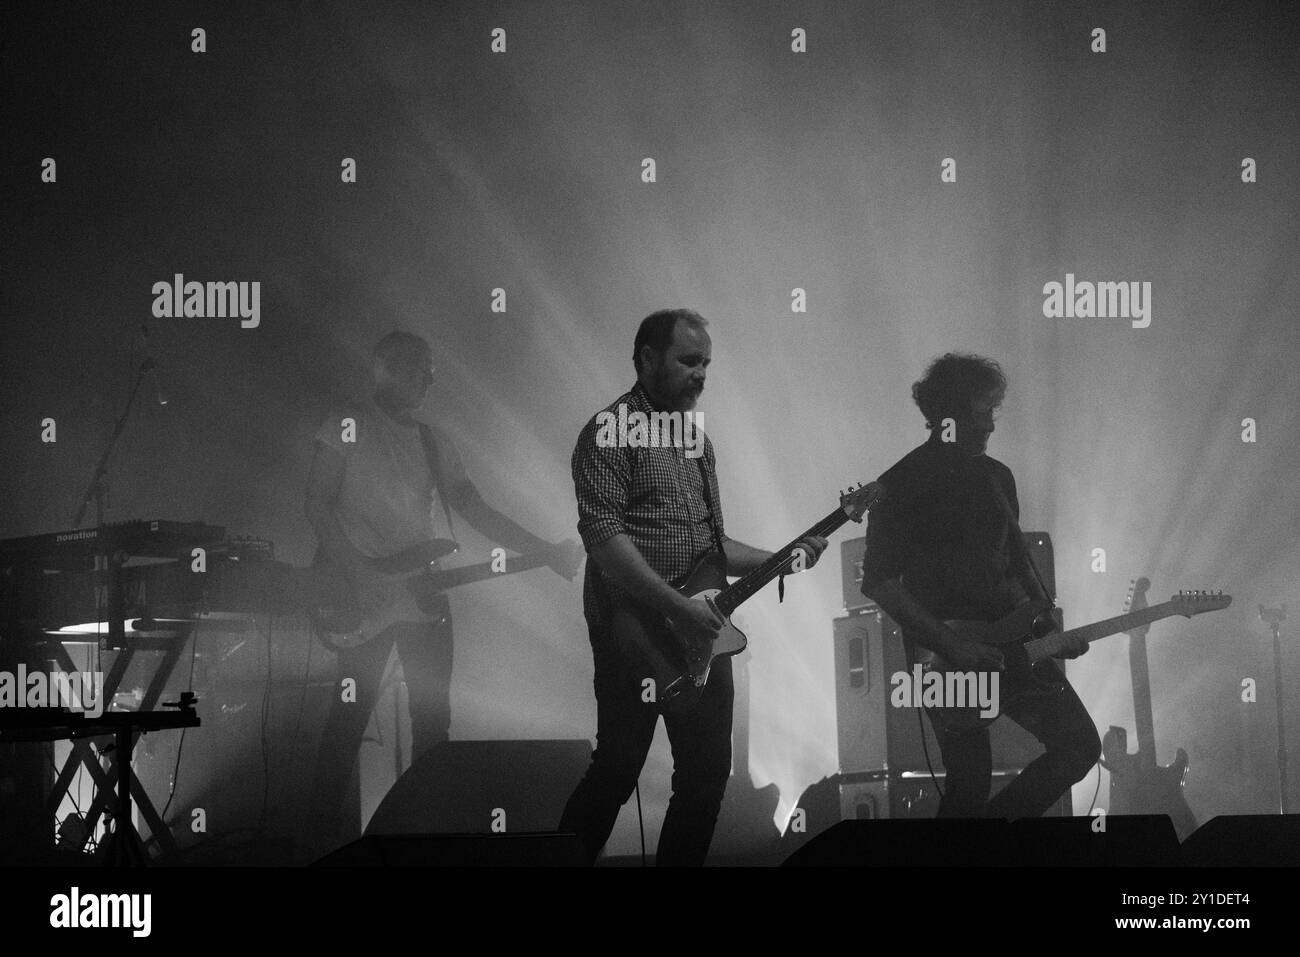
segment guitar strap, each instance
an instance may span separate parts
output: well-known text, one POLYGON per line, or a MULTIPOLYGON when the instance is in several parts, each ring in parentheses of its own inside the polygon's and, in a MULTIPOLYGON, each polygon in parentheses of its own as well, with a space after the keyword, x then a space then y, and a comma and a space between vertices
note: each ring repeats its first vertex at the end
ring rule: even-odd
POLYGON ((1009 500, 999 486, 995 492, 1013 532, 1011 545, 1012 551, 1023 556, 1044 594, 1055 605, 1055 600, 1036 564, 1030 551, 1025 543, 1025 536, 1012 509, 1009 500))
POLYGON ((442 462, 436 442, 430 429, 424 422, 418 422, 418 429, 428 465, 435 484, 437 494, 446 518, 452 539, 456 538, 450 509, 447 502, 447 491, 441 466, 442 462))
POLYGON ((709 478, 705 468, 704 461, 705 455, 697 457, 697 465, 700 472, 702 483, 702 490, 706 506, 709 510, 709 521, 715 545, 718 551, 725 556, 725 549, 723 548, 721 536, 717 526, 716 513, 711 495, 709 478))

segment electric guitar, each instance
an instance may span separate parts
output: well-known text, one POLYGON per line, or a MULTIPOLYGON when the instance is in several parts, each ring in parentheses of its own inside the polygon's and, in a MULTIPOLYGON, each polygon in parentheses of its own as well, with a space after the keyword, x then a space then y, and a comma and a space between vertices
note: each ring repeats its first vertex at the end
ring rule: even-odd
MULTIPOLYGON (((1183 789, 1189 762, 1186 750, 1179 748, 1173 763, 1165 768, 1157 763, 1151 694, 1145 636, 1149 626, 1144 625, 1128 631, 1129 649, 1138 750, 1131 755, 1127 750, 1127 736, 1124 727, 1110 726, 1103 739, 1101 764, 1110 772, 1110 814, 1165 814, 1171 819, 1180 840, 1186 839, 1197 827, 1197 821, 1186 801, 1183 789)), ((1123 610, 1139 610, 1147 607, 1146 596, 1151 581, 1144 577, 1131 584, 1123 610)))
MULTIPOLYGON (((1091 642, 1175 615, 1188 617, 1229 607, 1232 596, 1207 592, 1180 592, 1167 602, 1062 632, 1052 614, 1055 606, 1047 599, 1033 600, 1020 606, 998 621, 951 620, 946 622, 961 638, 997 647, 1003 653, 1004 669, 999 680, 999 713, 1009 700, 1026 695, 1053 695, 1063 687, 1052 671, 1040 667, 1044 661, 1061 652, 1077 637, 1091 642)), ((930 716, 952 730, 990 725, 998 716, 980 717, 977 708, 929 708, 930 716)), ((940 655, 920 648, 923 671, 946 675, 957 671, 940 655)))
MULTIPOLYGON (((309 572, 307 612, 319 640, 334 651, 360 647, 396 621, 418 621, 439 613, 445 591, 456 586, 517 573, 549 564, 556 559, 557 548, 506 558, 504 571, 499 560, 448 569, 437 568, 433 563, 459 549, 454 540, 432 539, 382 558, 370 559, 361 574, 366 580, 364 608, 355 592, 349 575, 319 548, 309 572)), ((581 548, 576 547, 558 546, 566 564, 576 568, 581 560, 581 548)))
POLYGON ((627 602, 614 606, 611 625, 614 640, 628 659, 637 663, 640 675, 653 679, 656 702, 663 712, 679 713, 693 707, 703 692, 714 657, 735 655, 747 647, 747 638, 729 619, 735 609, 773 579, 788 572, 795 563, 795 548, 801 539, 811 536, 827 537, 847 521, 860 522, 865 511, 883 496, 884 488, 876 482, 841 493, 839 507, 750 572, 728 586, 725 556, 713 551, 701 559, 678 590, 691 599, 707 602, 725 623, 711 640, 693 640, 682 636, 670 618, 639 603, 627 602))

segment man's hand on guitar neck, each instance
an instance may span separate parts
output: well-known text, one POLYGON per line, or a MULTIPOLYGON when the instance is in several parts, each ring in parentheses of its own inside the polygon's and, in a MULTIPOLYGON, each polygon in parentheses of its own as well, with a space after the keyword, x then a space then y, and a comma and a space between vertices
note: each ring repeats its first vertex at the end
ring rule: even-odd
MULTIPOLYGON (((778 553, 762 549, 725 537, 724 542, 724 550, 727 560, 727 575, 734 577, 739 577, 754 571, 778 553)), ((796 554, 803 553, 802 570, 808 570, 814 566, 827 545, 827 539, 819 536, 808 536, 797 541, 791 551, 796 554)), ((795 574, 792 567, 786 574, 795 574)))
MULTIPOLYGON (((1090 649, 1090 645, 1084 638, 1077 636, 1068 640, 1067 645, 1051 657, 1061 659, 1073 659, 1085 654, 1090 649)), ((1033 600, 1051 603, 1051 599, 1043 593, 1036 583, 1026 583, 1027 596, 1018 603, 1017 607, 1023 606, 1033 600)), ((1048 634, 1062 631, 1061 618, 1061 609, 1057 607, 1052 607, 1050 614, 1056 625, 1048 634)))
POLYGON ((1076 658, 1084 654, 1089 650, 1090 646, 1086 639, 1078 636, 1068 640, 1068 644, 1051 657, 1063 659, 1071 659, 1076 658))
POLYGON ((796 550, 804 552, 805 556, 802 565, 803 570, 811 569, 817 562, 820 556, 827 546, 829 539, 819 536, 809 536, 799 540, 795 546, 796 550))

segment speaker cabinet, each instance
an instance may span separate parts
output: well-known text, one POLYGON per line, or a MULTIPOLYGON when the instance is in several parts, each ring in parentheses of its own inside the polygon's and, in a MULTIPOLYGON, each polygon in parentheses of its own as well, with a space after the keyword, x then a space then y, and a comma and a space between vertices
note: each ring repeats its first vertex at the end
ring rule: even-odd
POLYGON ((488 833, 500 828, 509 833, 550 831, 557 827, 566 802, 588 767, 593 749, 587 739, 568 740, 453 741, 441 743, 417 758, 391 789, 372 816, 365 834, 422 834, 488 833))
POLYGON ((841 579, 844 608, 849 612, 873 604, 860 592, 864 574, 863 570, 865 547, 865 536, 841 542, 841 579))
MULTIPOLYGON (((894 622, 873 606, 838 618, 833 621, 839 763, 842 773, 884 770, 891 772, 939 772, 944 770, 939 748, 928 718, 920 717, 923 709, 894 707, 890 704, 891 676, 896 673, 910 674, 901 635, 894 622)), ((994 771, 1021 769, 1043 752, 1042 746, 1032 735, 1010 719, 1003 716, 990 726, 994 771)))
MULTIPOLYGON (((842 594, 845 611, 850 611, 874 604, 861 593, 866 536, 859 537, 841 542, 841 574, 842 594)), ((1045 532, 1023 532, 1024 541, 1051 598, 1055 601, 1056 591, 1054 569, 1054 553, 1050 535, 1045 532)))
POLYGON ((789 856, 782 866, 959 867, 1178 867, 1181 861, 1176 835, 1167 816, 1115 816, 1108 819, 1106 832, 1094 832, 1089 818, 1007 821, 985 819, 844 821, 817 835, 789 856))
POLYGON ((1283 815, 1260 815, 1218 816, 1203 825, 1182 843, 1183 860, 1190 867, 1300 867, 1300 814, 1283 815))

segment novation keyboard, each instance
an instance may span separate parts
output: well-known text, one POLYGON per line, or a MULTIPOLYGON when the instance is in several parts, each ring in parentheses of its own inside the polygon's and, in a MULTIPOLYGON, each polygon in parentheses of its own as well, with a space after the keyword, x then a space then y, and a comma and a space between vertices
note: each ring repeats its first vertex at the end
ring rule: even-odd
POLYGON ((132 557, 155 558, 181 558, 195 547, 210 547, 222 543, 226 536, 226 528, 199 522, 178 522, 163 520, 132 520, 95 527, 0 540, 0 567, 16 564, 35 565, 53 571, 93 568, 95 555, 110 550, 121 551, 132 557))

